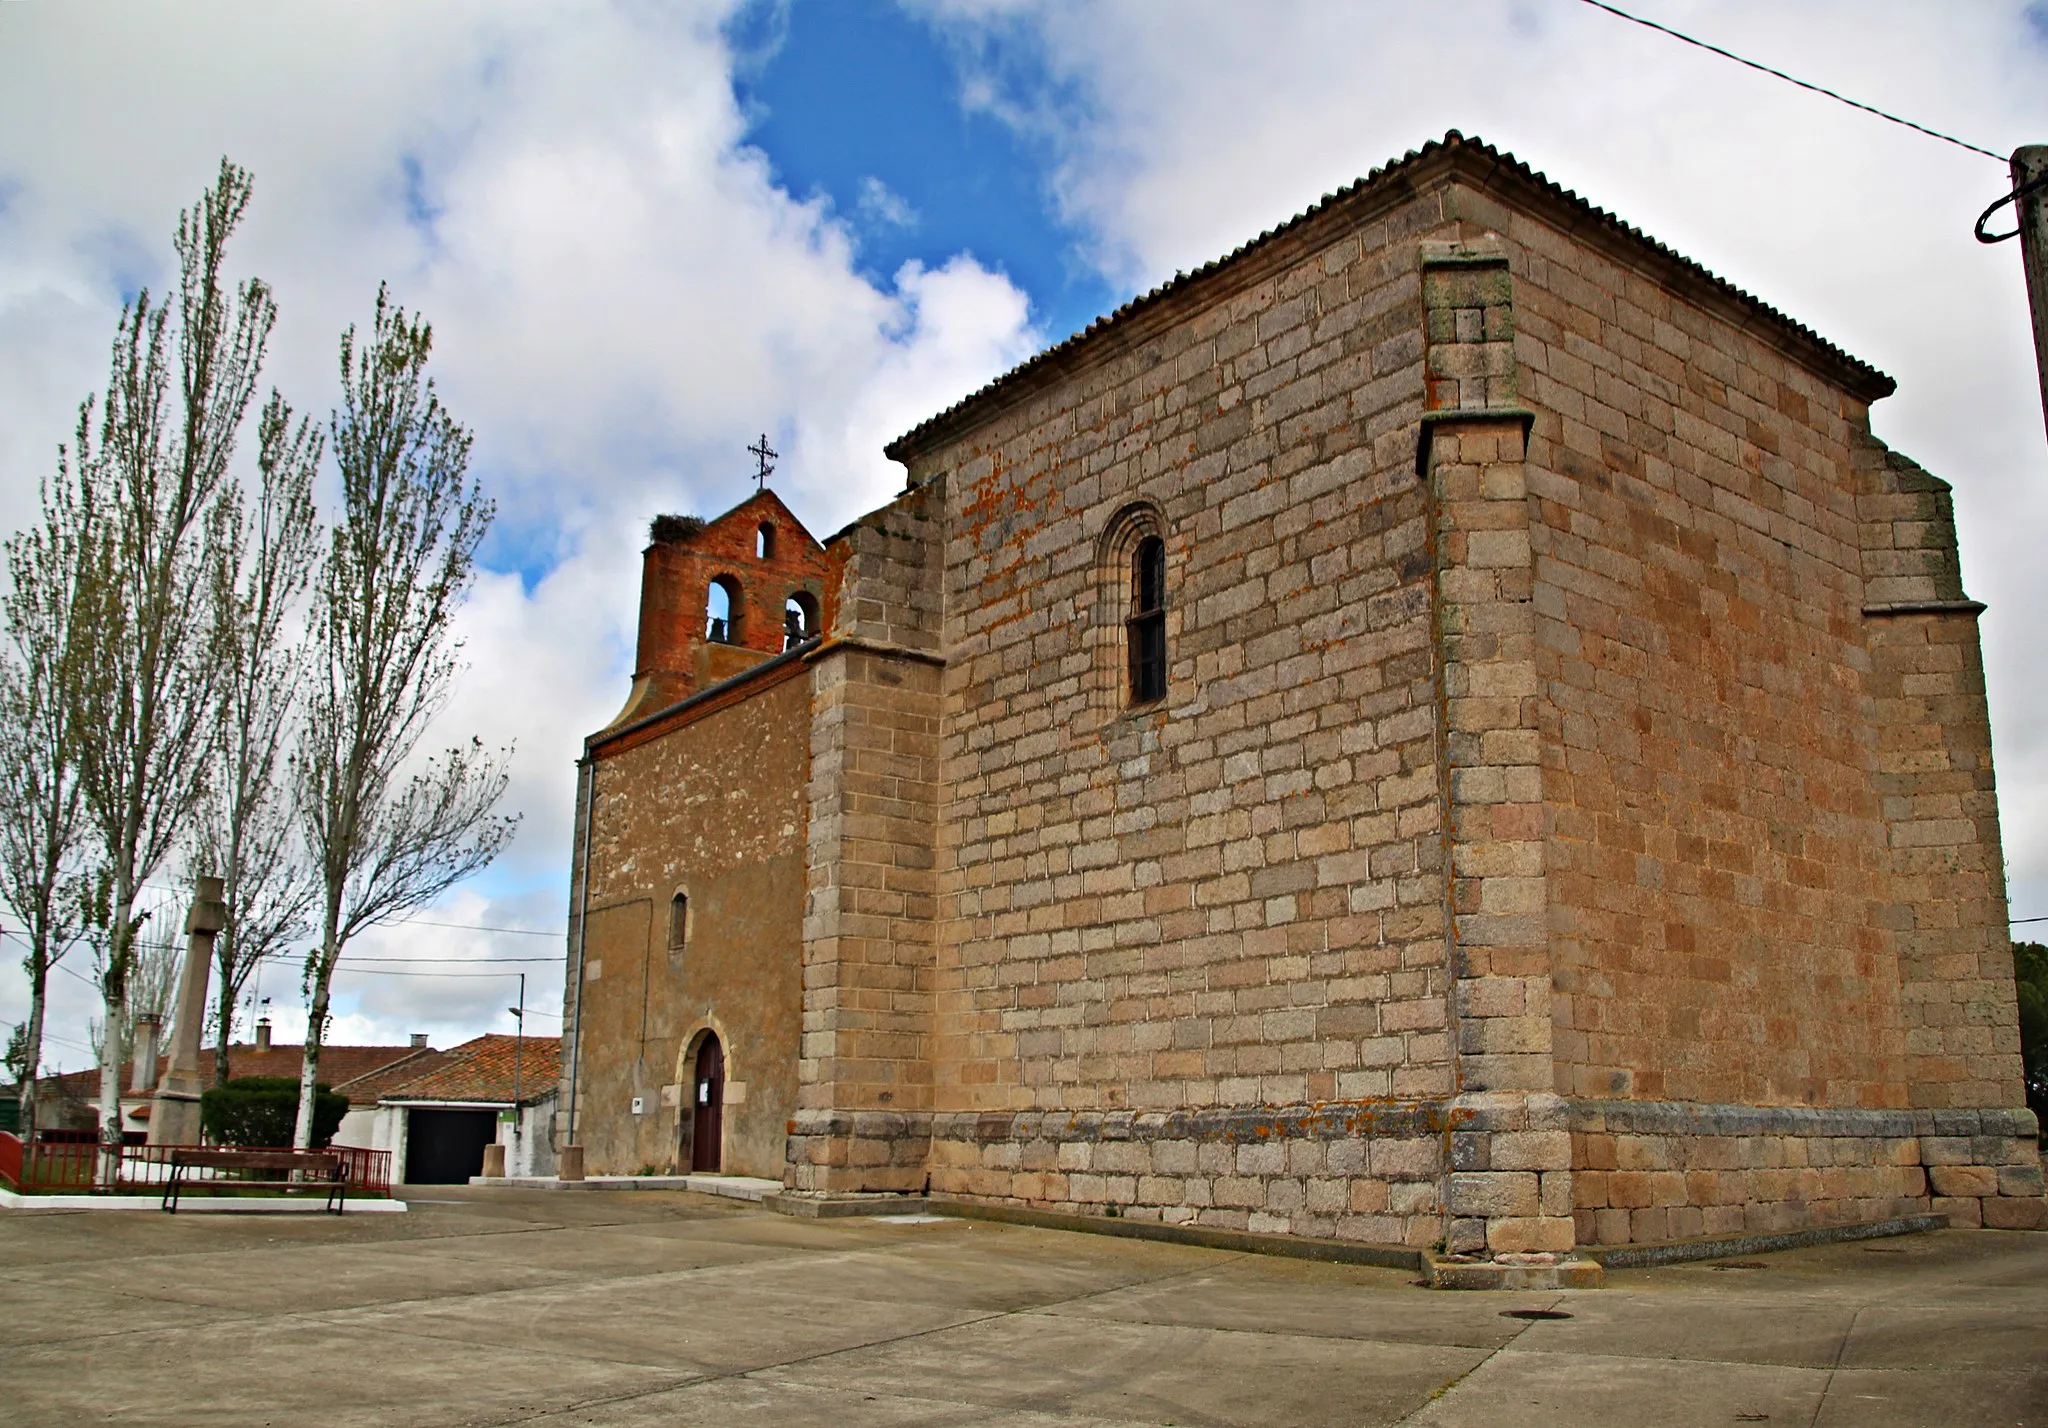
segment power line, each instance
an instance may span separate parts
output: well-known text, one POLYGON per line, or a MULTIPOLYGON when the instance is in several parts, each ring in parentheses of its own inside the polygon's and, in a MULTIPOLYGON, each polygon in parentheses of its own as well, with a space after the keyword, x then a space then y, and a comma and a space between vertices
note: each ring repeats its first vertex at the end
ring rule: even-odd
POLYGON ((464 930, 472 930, 519 935, 546 937, 565 936, 563 932, 555 930, 539 930, 447 922, 408 918, 394 920, 389 926, 402 926, 411 925, 464 930))
POLYGON ((406 957, 384 957, 343 955, 337 965, 347 966, 365 963, 394 963, 410 965, 422 965, 432 963, 487 964, 520 963, 563 963, 566 959, 561 956, 537 957, 483 957, 479 958, 439 957, 412 958, 406 957))
POLYGON ((516 977, 516 971, 398 971, 393 967, 336 967, 336 971, 351 971, 360 977, 501 977, 516 977))
POLYGON ((1835 91, 1799 78, 1649 19, 1630 13, 1602 0, 1582 0, 1587 4, 1620 18, 1664 34, 1812 92, 1963 149, 2006 163, 2006 156, 1846 96, 1835 91))

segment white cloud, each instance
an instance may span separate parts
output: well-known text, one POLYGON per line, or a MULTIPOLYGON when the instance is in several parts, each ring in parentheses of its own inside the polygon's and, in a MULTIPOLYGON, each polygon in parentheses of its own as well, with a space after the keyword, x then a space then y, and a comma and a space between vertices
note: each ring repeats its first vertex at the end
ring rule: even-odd
POLYGON ((907 229, 916 227, 921 218, 914 206, 877 177, 868 174, 859 183, 856 207, 861 218, 873 225, 907 229))
MULTIPOLYGON (((702 3, 677 12, 632 3, 363 5, 339 11, 211 2, 201 6, 0 7, 0 529, 22 524, 83 394, 97 386, 122 294, 169 276, 169 231, 227 154, 256 173, 256 197, 230 261, 271 281, 283 312, 266 378, 314 413, 334 402, 334 338, 347 322, 365 323, 378 280, 435 323, 434 373, 453 413, 477 432, 475 468, 501 506, 492 559, 460 623, 470 669, 431 743, 518 741, 510 803, 526 820, 507 858, 435 917, 512 926, 562 925, 575 756, 625 695, 644 522, 658 510, 717 511, 749 492, 744 444, 765 428, 784 452, 776 487, 822 533, 891 497, 901 483, 880 442, 989 378, 1032 346, 1022 294, 965 257, 876 286, 855 271, 852 236, 825 204, 778 189, 763 156, 746 145, 721 26, 731 6, 702 3)), ((338 1025, 354 1038, 505 1024, 495 983, 372 978, 344 982, 338 1025)), ((353 950, 528 954, 537 940, 413 926, 368 935, 353 950)), ((64 977, 52 1030, 77 1037, 90 990, 64 977)), ((273 1012, 285 1037, 297 975, 273 970, 273 1012)), ((25 999, 19 976, 0 967, 0 1021, 18 1017, 25 999)))
MULTIPOLYGON (((2048 571, 2036 548, 2048 520, 2048 457, 2016 246, 1980 247, 1969 231, 1977 214, 2008 187, 2004 165, 1911 132, 1567 0, 1445 0, 1425 6, 1297 3, 1247 6, 1216 0, 914 0, 956 42, 964 99, 1030 134, 1051 155, 1053 193, 1103 269, 1137 290, 1220 255, 1386 161, 1453 127, 1496 144, 1893 374, 1901 389, 1873 410, 1877 433, 1954 484, 1969 592, 1991 605, 1983 627, 2015 915, 2048 914, 2048 670, 2037 649, 2048 571)), ((2048 8, 2015 0, 1961 6, 1862 0, 1636 0, 1644 15, 2000 152, 2048 134, 2048 8)))

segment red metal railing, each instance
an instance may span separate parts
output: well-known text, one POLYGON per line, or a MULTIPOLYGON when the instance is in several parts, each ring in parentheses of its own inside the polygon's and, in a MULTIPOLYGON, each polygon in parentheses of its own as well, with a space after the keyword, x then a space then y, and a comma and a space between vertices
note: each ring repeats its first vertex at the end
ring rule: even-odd
MULTIPOLYGON (((55 1142, 40 1140, 27 1145, 12 1133, 0 1132, 0 1181, 19 1193, 127 1194, 159 1192, 169 1177, 173 1155, 179 1150, 199 1148, 168 1145, 125 1145, 111 1148, 94 1142, 55 1142)), ((391 1152, 339 1146, 327 1147, 347 1164, 349 1194, 357 1196, 389 1197, 391 1190, 391 1152)), ((186 1182, 234 1178, 235 1172, 196 1168, 185 1171, 186 1182)))

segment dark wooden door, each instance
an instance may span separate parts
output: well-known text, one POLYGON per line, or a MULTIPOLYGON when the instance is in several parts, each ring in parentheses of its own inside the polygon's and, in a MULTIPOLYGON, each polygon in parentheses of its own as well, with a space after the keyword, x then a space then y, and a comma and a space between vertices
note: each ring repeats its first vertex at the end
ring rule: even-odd
POLYGON ((697 1055, 694 1079, 691 1167, 693 1171, 715 1173, 721 1169, 722 1129, 722 1110, 725 1076, 722 1049, 715 1034, 706 1033, 697 1055))
POLYGON ((471 1176, 481 1174, 485 1147, 497 1138, 497 1112, 490 1110, 471 1110, 414 1108, 408 1111, 404 1181, 415 1184, 466 1184, 471 1176))

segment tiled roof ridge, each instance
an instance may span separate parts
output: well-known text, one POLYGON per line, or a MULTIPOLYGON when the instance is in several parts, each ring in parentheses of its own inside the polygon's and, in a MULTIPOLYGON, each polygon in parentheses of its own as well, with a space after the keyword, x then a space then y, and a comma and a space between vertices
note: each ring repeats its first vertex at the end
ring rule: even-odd
POLYGON ((1321 198, 1318 202, 1221 256, 1135 296, 1087 326, 1029 358, 887 444, 883 453, 892 460, 909 461, 933 436, 954 425, 970 411, 1144 313, 1289 234, 1369 188, 1390 182, 1439 155, 1478 154, 1608 231, 1646 249, 1755 315, 1859 379, 1868 401, 1890 394, 1897 384, 1888 375, 1851 354, 1812 329, 1617 216, 1558 183, 1510 153, 1451 128, 1441 140, 1433 139, 1321 198))
POLYGON ((370 1069, 332 1087, 336 1091, 347 1095, 349 1087, 402 1071, 408 1066, 423 1060, 432 1059, 438 1064, 439 1059, 446 1054, 429 1047, 408 1048, 408 1054, 395 1060, 370 1069))
MULTIPOLYGON (((482 1080, 491 1073, 482 1064, 487 1055, 508 1053, 515 1043, 533 1060, 534 1085, 520 1088, 522 1100, 540 1099, 559 1074, 560 1037, 485 1033, 437 1055, 435 1063, 413 1076, 379 1089, 379 1100, 402 1100, 419 1098, 421 1088, 435 1082, 447 1083, 472 1071, 482 1080)), ((427 1092, 425 1099, 478 1099, 451 1095, 445 1092, 427 1092)), ((487 1095, 481 1099, 501 1099, 487 1095)))

